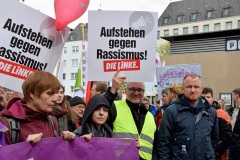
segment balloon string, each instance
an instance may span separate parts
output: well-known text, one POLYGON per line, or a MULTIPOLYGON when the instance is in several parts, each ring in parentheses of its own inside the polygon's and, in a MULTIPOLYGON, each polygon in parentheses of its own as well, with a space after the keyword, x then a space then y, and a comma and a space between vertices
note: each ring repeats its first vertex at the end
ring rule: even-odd
POLYGON ((64 43, 64 39, 62 31, 57 31, 57 33, 61 35, 62 40, 64 43))
MULTIPOLYGON (((57 31, 56 33, 55 31, 55 35, 54 46, 53 50, 55 50, 57 38, 57 34, 60 34, 63 42, 64 42, 64 40, 63 33, 61 31, 57 31)), ((53 54, 52 54, 50 63, 49 72, 52 64, 52 62, 53 54)))

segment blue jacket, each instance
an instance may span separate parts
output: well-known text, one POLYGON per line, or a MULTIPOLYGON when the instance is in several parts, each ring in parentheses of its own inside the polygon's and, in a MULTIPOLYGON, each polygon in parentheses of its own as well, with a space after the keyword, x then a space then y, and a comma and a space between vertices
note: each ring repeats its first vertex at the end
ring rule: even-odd
POLYGON ((155 116, 157 109, 154 105, 150 105, 149 108, 150 113, 154 116, 155 116))
POLYGON ((158 160, 215 160, 214 149, 217 143, 219 135, 218 130, 218 123, 216 111, 208 102, 200 98, 198 106, 196 107, 191 106, 186 100, 183 95, 179 95, 176 101, 165 110, 158 135, 157 149, 158 155, 158 160), (186 153, 181 152, 182 148, 182 145, 186 145, 186 153))

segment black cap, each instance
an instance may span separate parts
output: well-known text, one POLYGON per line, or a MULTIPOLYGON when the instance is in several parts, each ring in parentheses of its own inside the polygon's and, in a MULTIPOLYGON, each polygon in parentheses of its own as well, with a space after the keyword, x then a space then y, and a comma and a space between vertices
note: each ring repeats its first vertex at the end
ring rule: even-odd
POLYGON ((69 100, 69 102, 70 106, 74 106, 80 104, 82 104, 86 106, 86 104, 82 98, 77 96, 74 97, 69 100))

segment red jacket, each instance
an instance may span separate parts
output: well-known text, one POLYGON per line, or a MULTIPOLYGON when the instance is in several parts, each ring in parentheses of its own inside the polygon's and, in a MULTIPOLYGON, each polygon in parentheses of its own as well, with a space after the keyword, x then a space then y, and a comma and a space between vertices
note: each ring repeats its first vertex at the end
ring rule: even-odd
MULTIPOLYGON (((20 130, 19 141, 17 142, 25 142, 29 134, 32 134, 43 133, 42 139, 43 138, 50 137, 54 137, 54 134, 50 123, 48 119, 48 115, 47 113, 39 112, 35 111, 30 108, 22 101, 18 98, 15 98, 10 101, 5 109, 1 112, 0 111, 0 116, 5 117, 12 117, 16 119, 20 122, 20 130)), ((11 144, 9 132, 8 130, 6 133, 5 131, 5 137, 6 143, 7 145, 11 144)), ((54 124, 54 128, 57 132, 58 128, 58 126, 57 121, 55 117, 51 116, 51 118, 54 124)), ((8 122, 4 119, 0 120, 8 129, 9 127, 8 122)))

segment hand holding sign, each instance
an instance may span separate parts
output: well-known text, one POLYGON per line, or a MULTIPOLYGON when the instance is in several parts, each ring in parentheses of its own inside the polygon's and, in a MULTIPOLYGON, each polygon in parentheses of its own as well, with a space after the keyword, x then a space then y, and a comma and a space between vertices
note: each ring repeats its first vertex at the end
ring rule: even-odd
POLYGON ((84 14, 88 7, 89 3, 90 0, 55 0, 54 3, 55 12, 56 18, 56 29, 58 30, 62 30, 71 22, 82 16, 84 14))

